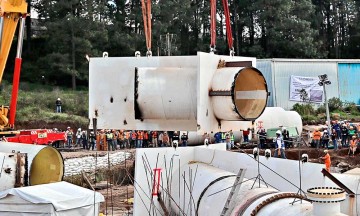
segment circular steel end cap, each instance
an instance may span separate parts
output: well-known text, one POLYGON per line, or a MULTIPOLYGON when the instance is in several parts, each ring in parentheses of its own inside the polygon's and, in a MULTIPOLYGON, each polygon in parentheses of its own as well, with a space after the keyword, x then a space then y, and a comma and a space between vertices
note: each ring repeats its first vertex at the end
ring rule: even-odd
POLYGON ((316 188, 311 188, 306 191, 308 192, 307 195, 308 199, 314 202, 327 203, 334 203, 343 201, 346 197, 345 192, 343 189, 334 187, 314 187, 316 188))
POLYGON ((252 67, 247 67, 240 70, 235 76, 233 88, 233 101, 235 106, 235 110, 239 115, 242 119, 250 121, 255 120, 263 113, 267 103, 268 93, 267 84, 265 79, 261 72, 257 69, 252 67))

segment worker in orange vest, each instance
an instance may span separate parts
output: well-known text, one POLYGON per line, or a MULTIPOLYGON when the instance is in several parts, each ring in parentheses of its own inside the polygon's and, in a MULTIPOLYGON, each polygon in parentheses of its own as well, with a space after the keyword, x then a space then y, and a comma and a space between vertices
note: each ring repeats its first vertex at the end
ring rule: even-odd
POLYGON ((131 134, 130 148, 133 148, 131 147, 135 148, 137 143, 137 132, 136 131, 132 131, 131 134))
POLYGON ((153 147, 158 147, 158 132, 156 131, 152 131, 152 143, 153 147))
POLYGON ((324 150, 325 156, 320 158, 323 160, 324 160, 326 170, 329 172, 330 172, 331 160, 330 156, 328 152, 328 150, 324 150))
POLYGON ((316 148, 320 148, 319 147, 320 142, 321 134, 318 128, 313 132, 313 140, 315 144, 316 148))
POLYGON ((144 134, 143 139, 143 147, 147 148, 148 147, 149 137, 148 131, 144 131, 143 136, 144 134))
POLYGON ((355 153, 357 147, 357 143, 356 136, 352 136, 352 139, 350 141, 350 146, 348 154, 350 156, 351 154, 351 157, 354 157, 354 153, 355 153))
POLYGON ((143 131, 138 131, 137 134, 137 148, 142 148, 143 142, 143 133, 144 135, 143 131))

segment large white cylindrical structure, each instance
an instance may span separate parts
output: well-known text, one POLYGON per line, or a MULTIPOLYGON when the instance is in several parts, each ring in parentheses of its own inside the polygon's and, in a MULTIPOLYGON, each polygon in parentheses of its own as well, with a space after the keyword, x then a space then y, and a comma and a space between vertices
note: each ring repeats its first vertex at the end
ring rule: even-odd
POLYGON ((345 215, 340 212, 341 208, 340 207, 340 202, 344 201, 346 196, 345 197, 345 192, 343 189, 332 187, 314 187, 316 188, 311 188, 307 190, 307 198, 313 202, 314 203, 313 212, 313 216, 319 216, 328 215, 337 216, 341 216, 345 215))
MULTIPOLYGON (((183 166, 180 171, 174 171, 173 180, 171 186, 171 195, 174 200, 171 205, 173 212, 179 212, 179 207, 186 206, 190 206, 194 210, 186 213, 188 215, 214 215, 220 215, 229 196, 231 186, 234 184, 236 174, 219 169, 203 163, 191 163, 183 166)), ((311 215, 312 209, 312 205, 308 202, 303 200, 302 204, 298 203, 293 205, 289 205, 298 195, 294 193, 288 193, 280 192, 272 188, 268 188, 263 184, 261 188, 257 188, 257 182, 252 190, 254 180, 247 181, 244 179, 238 192, 233 197, 234 207, 231 211, 231 215, 259 215, 263 216, 276 215, 303 215, 311 215)))
POLYGON ((245 120, 252 121, 259 117, 263 112, 266 106, 268 94, 266 81, 260 71, 254 68, 223 67, 225 68, 219 68, 214 74, 212 81, 210 94, 215 115, 219 120, 245 120))
POLYGON ((136 119, 162 119, 185 120, 195 120, 197 107, 196 92, 197 92, 196 88, 197 74, 195 69, 191 68, 172 68, 167 67, 163 68, 137 68, 135 79, 135 111, 136 119))
POLYGON ((0 191, 16 187, 26 186, 28 184, 27 183, 24 177, 27 175, 27 170, 25 167, 26 161, 27 163, 27 158, 26 154, 18 153, 4 153, 0 152, 0 191))
MULTIPOLYGON (((281 126, 290 127, 296 127, 300 136, 302 129, 302 121, 301 117, 297 112, 293 111, 286 111, 280 107, 266 107, 264 111, 260 117, 256 119, 254 125, 256 133, 258 129, 262 128, 266 130, 272 128, 277 128, 281 126)), ((198 145, 203 144, 204 140, 204 136, 198 134, 194 131, 190 131, 188 134, 189 139, 188 141, 188 145, 198 145)), ((252 123, 249 121, 235 121, 231 123, 235 127, 244 130, 248 128, 252 128, 252 123)), ((239 142, 240 143, 243 138, 242 131, 233 131, 235 138, 235 143, 239 142)), ((213 144, 215 140, 214 137, 215 132, 210 134, 212 141, 213 144)), ((248 137, 252 137, 251 135, 248 137)))
POLYGON ((8 142, 0 142, 0 152, 9 153, 26 153, 28 161, 28 171, 29 175, 27 180, 29 183, 29 185, 34 185, 61 181, 63 177, 64 171, 64 165, 62 155, 54 148, 50 146, 38 145, 25 144, 8 142))

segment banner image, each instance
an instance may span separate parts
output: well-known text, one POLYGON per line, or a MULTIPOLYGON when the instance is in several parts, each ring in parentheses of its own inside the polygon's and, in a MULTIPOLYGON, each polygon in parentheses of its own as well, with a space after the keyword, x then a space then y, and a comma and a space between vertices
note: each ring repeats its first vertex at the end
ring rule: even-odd
POLYGON ((320 103, 323 101, 323 87, 318 85, 319 79, 318 77, 309 77, 295 76, 291 76, 290 85, 290 96, 289 100, 293 101, 297 101, 301 102, 305 100, 301 97, 301 92, 305 91, 306 101, 320 103))

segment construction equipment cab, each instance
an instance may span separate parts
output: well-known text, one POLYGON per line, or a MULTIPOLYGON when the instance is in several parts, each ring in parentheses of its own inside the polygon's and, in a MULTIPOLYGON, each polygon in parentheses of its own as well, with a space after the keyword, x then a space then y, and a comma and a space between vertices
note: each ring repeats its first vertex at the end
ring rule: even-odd
POLYGON ((15 62, 13 81, 13 86, 10 107, 2 105, 0 107, 0 131, 6 131, 14 129, 15 118, 20 74, 21 65, 22 61, 21 56, 22 52, 24 29, 25 23, 25 19, 27 15, 27 4, 25 0, 0 0, 0 83, 1 83, 4 71, 8 57, 10 49, 14 36, 17 26, 20 20, 18 39, 17 37, 17 50, 15 62))

